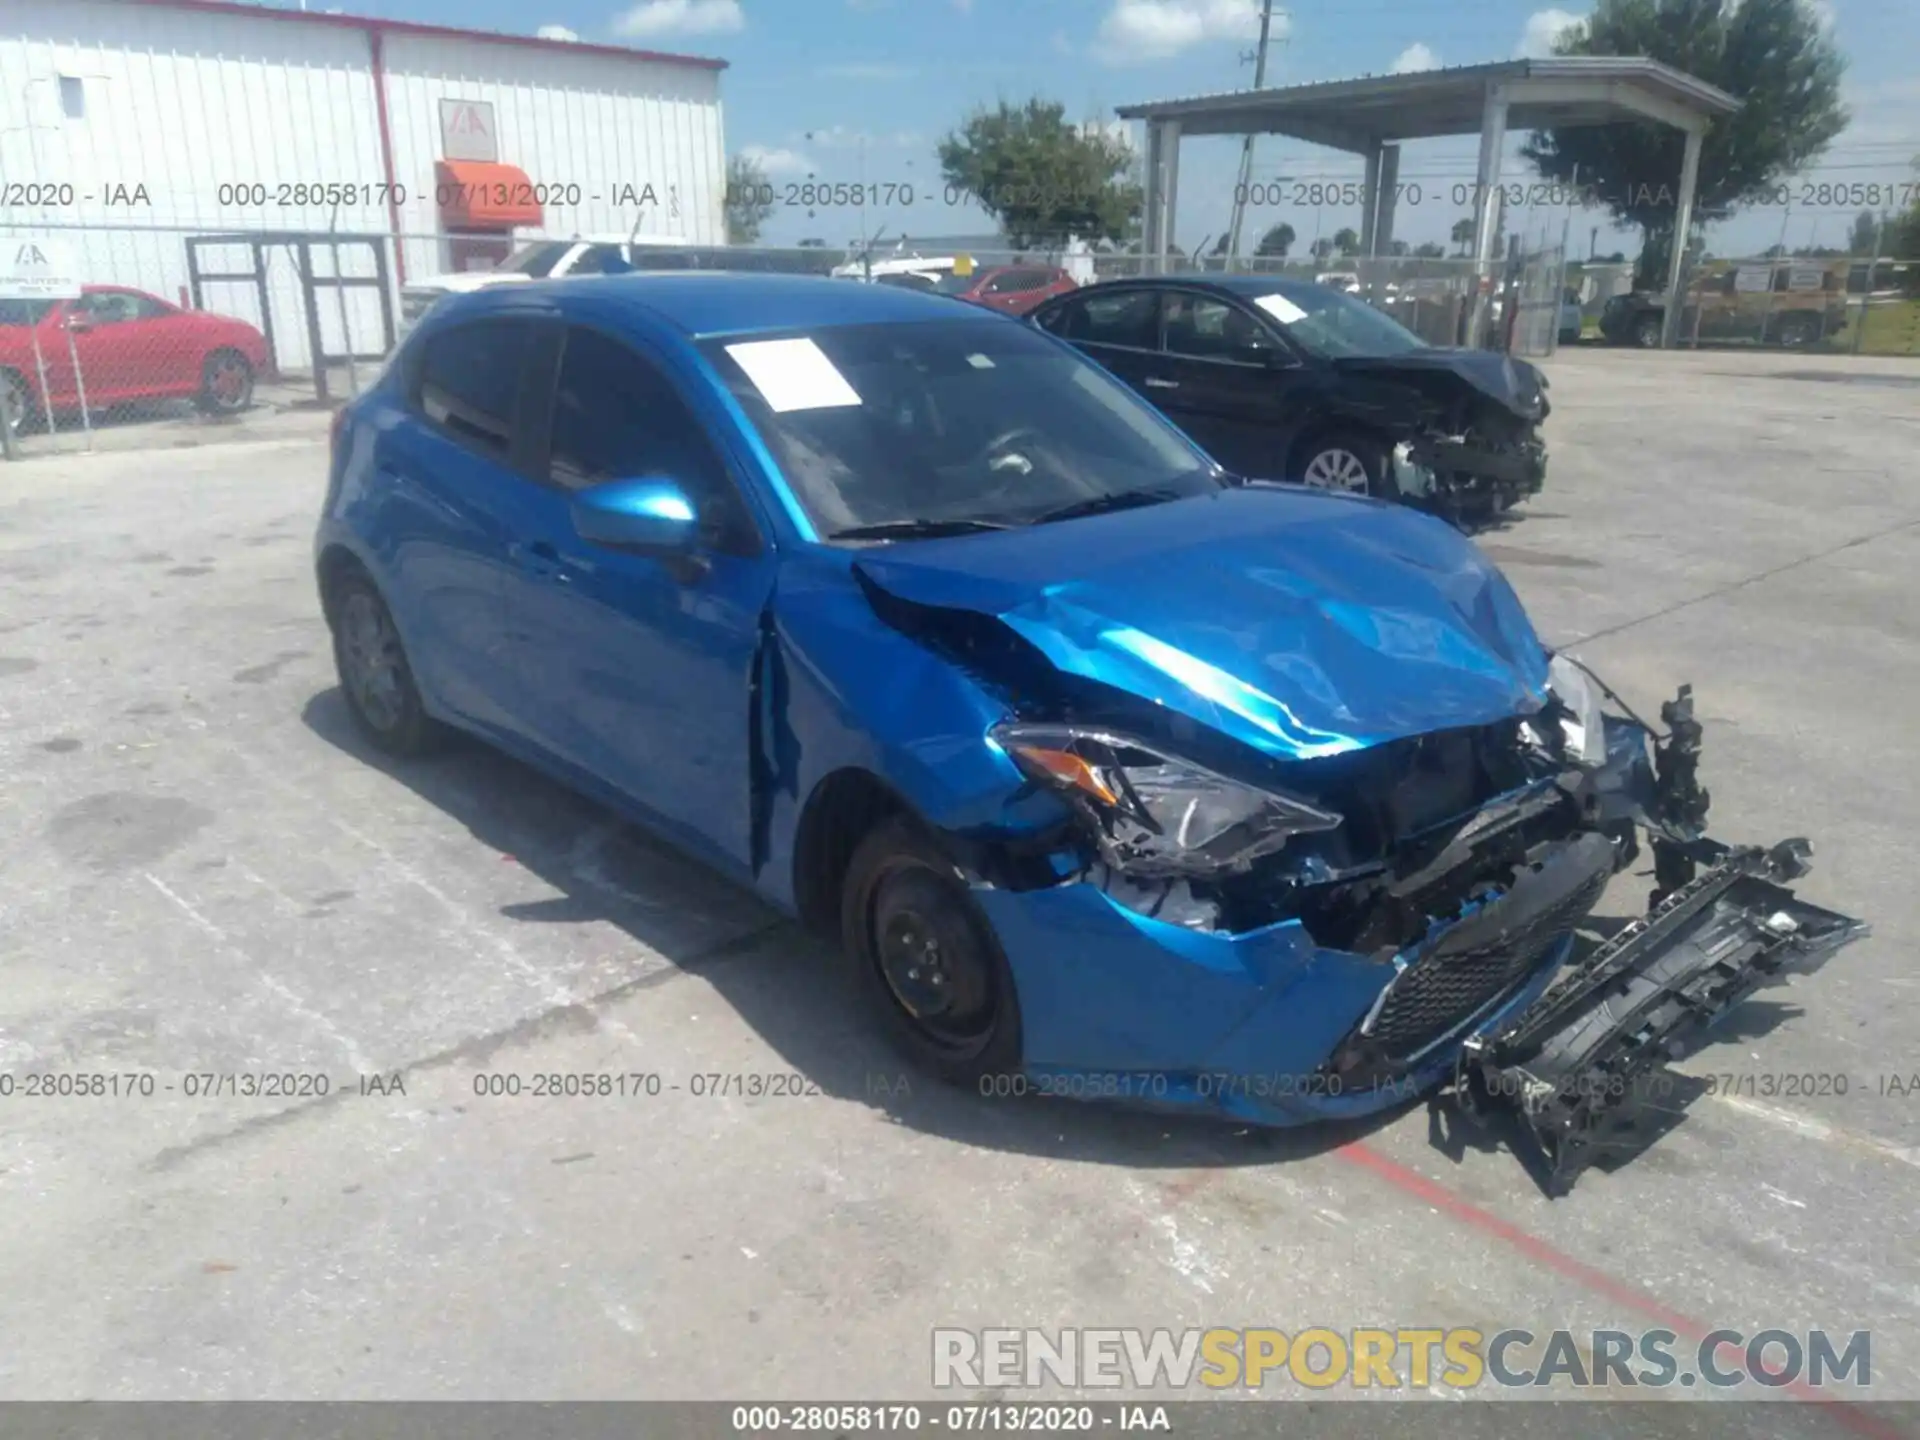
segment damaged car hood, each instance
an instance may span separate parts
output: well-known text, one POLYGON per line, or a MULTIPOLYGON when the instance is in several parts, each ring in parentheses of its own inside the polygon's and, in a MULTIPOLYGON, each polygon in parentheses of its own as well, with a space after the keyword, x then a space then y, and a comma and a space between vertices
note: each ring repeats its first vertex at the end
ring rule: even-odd
POLYGON ((1546 382, 1542 372, 1528 362, 1492 351, 1437 347, 1393 356, 1360 356, 1335 358, 1331 363, 1338 372, 1371 376, 1410 385, 1435 398, 1464 387, 1498 403, 1522 420, 1537 421, 1545 418, 1550 408, 1545 394, 1546 382))
POLYGON ((919 624, 937 628, 941 609, 992 615, 1059 670, 1125 692, 1219 730, 1278 758, 1301 759, 1336 754, 1431 731, 1480 725, 1537 710, 1544 700, 1548 658, 1505 578, 1452 528, 1404 508, 1286 487, 1252 486, 1085 519, 893 547, 858 557, 853 567, 867 583, 921 611, 919 624))

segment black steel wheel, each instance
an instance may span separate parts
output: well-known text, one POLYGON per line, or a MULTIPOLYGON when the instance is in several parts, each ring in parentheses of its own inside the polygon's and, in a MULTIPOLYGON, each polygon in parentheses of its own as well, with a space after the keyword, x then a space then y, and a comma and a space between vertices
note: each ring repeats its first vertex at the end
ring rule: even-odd
POLYGON ((1632 333, 1635 344, 1642 348, 1659 348, 1662 342, 1664 323, 1662 317, 1657 314, 1645 314, 1634 323, 1632 333))
POLYGON ((962 875, 918 826, 901 816, 883 821, 860 843, 847 870, 842 899, 843 947, 856 969, 856 984, 890 1038, 919 1064, 953 1084, 973 1084, 990 1075, 1014 1073, 1021 1063, 1020 1017, 1011 972, 988 923, 972 900, 962 875))
POLYGON ((353 574, 336 583, 330 609, 337 674, 358 728, 380 749, 400 757, 428 752, 439 738, 439 728, 424 709, 399 633, 386 604, 370 580, 362 574, 353 574))

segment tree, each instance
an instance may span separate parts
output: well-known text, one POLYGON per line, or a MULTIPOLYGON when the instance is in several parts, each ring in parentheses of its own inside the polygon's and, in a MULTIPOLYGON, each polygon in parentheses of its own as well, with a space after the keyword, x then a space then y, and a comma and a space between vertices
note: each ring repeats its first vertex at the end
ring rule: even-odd
POLYGON ((1285 259, 1297 236, 1292 226, 1283 222, 1271 227, 1261 236, 1255 251, 1256 256, 1285 259))
POLYGON ((1874 255, 1880 236, 1881 223, 1879 218, 1872 211, 1863 209, 1857 213, 1852 225, 1848 245, 1848 253, 1868 258, 1874 255))
POLYGON ((1399 240, 1392 240, 1389 246, 1389 253, 1396 257, 1404 257, 1410 255, 1410 247, 1407 242, 1399 240))
MULTIPOLYGON (((1883 256, 1899 259, 1920 260, 1920 190, 1917 189, 1912 202, 1906 211, 1889 219, 1879 247, 1883 256)), ((1916 175, 1920 177, 1920 157, 1916 157, 1912 165, 1916 175)), ((1910 285, 1920 283, 1920 276, 1909 271, 1910 285)))
POLYGON ((1467 255, 1475 237, 1476 224, 1474 218, 1468 217, 1456 222, 1452 227, 1450 237, 1453 243, 1460 247, 1461 256, 1467 255))
POLYGON ((1444 246, 1434 242, 1424 242, 1411 251, 1414 256, 1420 258, 1444 258, 1444 246))
POLYGON ((1323 262, 1330 257, 1334 249, 1334 242, 1330 239, 1323 237, 1313 241, 1310 247, 1310 254, 1314 260, 1323 262))
POLYGON ((1067 121, 1064 105, 1035 97, 1019 107, 1003 101, 994 109, 979 108, 939 143, 938 151, 945 182, 965 192, 994 217, 1014 247, 1038 246, 1074 235, 1089 239, 1124 239, 1141 214, 1142 190, 1132 179, 1133 155, 1127 145, 1101 130, 1085 130, 1067 121))
POLYGON ((758 241, 764 225, 774 206, 774 192, 762 167, 752 157, 737 153, 728 160, 724 206, 724 219, 728 244, 749 245, 758 241))
POLYGON ((1231 239, 1231 231, 1222 233, 1211 248, 1210 255, 1217 257, 1223 257, 1228 254, 1228 249, 1231 239))
MULTIPOLYGON (((1742 102, 1741 109, 1712 121, 1703 138, 1693 219, 1697 225, 1722 220, 1743 206, 1775 193, 1777 182, 1817 158, 1849 122, 1839 91, 1845 63, 1812 5, 1795 0, 1600 0, 1588 21, 1567 31, 1554 47, 1557 55, 1632 56, 1658 60, 1727 91, 1742 102)), ((1684 143, 1681 131, 1651 122, 1556 128, 1534 133, 1521 152, 1546 178, 1588 189, 1622 223, 1640 228, 1644 240, 1635 283, 1654 289, 1665 285, 1684 143)))
POLYGON ((1343 227, 1335 233, 1332 244, 1342 257, 1356 256, 1361 245, 1356 231, 1350 227, 1343 227))

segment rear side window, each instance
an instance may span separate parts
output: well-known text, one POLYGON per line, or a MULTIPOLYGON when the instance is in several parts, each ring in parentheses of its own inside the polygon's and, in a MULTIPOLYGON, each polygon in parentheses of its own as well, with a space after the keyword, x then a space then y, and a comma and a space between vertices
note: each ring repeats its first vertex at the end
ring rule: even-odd
POLYGON ((435 334, 427 339, 420 367, 419 406, 426 419, 469 446, 505 463, 512 448, 512 423, 523 366, 532 338, 531 321, 502 319, 464 325, 435 334))

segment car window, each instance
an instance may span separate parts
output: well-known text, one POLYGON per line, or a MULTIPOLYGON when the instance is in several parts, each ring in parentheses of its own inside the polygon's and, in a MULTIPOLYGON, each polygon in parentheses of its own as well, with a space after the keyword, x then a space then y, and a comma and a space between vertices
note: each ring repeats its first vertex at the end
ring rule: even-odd
POLYGON ((512 422, 524 361, 532 336, 531 321, 514 319, 480 321, 439 332, 429 337, 421 360, 419 406, 427 420, 489 456, 505 461, 511 450, 512 422))
POLYGON ((142 305, 143 297, 129 292, 108 291, 85 294, 73 303, 71 312, 93 325, 100 326, 122 323, 146 317, 157 312, 142 305))
POLYGON ((1171 353, 1200 358, 1259 364, 1277 348, 1254 320, 1238 308, 1214 298, 1187 294, 1171 294, 1165 298, 1165 348, 1171 353))
POLYGON ((0 327, 28 327, 36 325, 43 319, 56 302, 48 300, 0 299, 0 327))
POLYGON ((586 248, 569 268, 569 275, 619 274, 630 273, 635 267, 629 263, 619 246, 608 244, 596 244, 586 248))
POLYGON ((1061 323, 1051 328, 1065 338, 1086 343, 1114 345, 1143 349, 1158 348, 1158 294, 1150 289, 1114 294, 1089 296, 1065 308, 1061 323))
POLYGON ((752 533, 746 510, 719 456, 695 414, 654 364, 628 346, 589 328, 569 328, 554 391, 549 474, 554 483, 572 491, 616 480, 666 476, 681 486, 717 539, 734 546, 752 533))
POLYGON ((1130 493, 1201 494, 1220 487, 1211 467, 1148 404, 1092 361, 1021 326, 995 318, 974 319, 959 306, 955 318, 914 324, 827 326, 800 337, 701 341, 701 349, 729 385, 820 533, 924 519, 1024 523, 1064 506, 1130 493))
POLYGON ((1028 288, 1027 277, 1029 272, 1015 270, 1003 273, 989 282, 984 292, 990 294, 1002 294, 1018 292, 1028 288))
POLYGON ((496 271, 504 273, 521 273, 533 278, 545 278, 573 247, 573 241, 548 241, 535 243, 522 248, 494 267, 496 271))
POLYGON ((1270 316, 1288 338, 1310 354, 1322 358, 1401 355, 1428 348, 1426 342, 1375 307, 1344 292, 1324 285, 1295 285, 1258 296, 1251 302, 1270 316))

